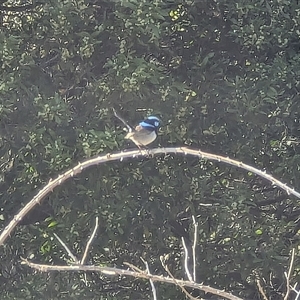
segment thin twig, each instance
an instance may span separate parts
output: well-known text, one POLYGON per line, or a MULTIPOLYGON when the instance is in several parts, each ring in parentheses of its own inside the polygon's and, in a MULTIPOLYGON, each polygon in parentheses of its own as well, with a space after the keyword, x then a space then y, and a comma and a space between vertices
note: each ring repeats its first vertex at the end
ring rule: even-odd
MULTIPOLYGON (((153 297, 154 300, 157 300, 156 289, 152 279, 149 280, 151 285, 153 297)), ((151 275, 148 263, 149 262, 145 261, 141 256, 141 259, 145 265, 146 266, 147 274, 151 275)))
POLYGON ((143 273, 144 271, 140 269, 132 264, 127 262, 123 262, 123 264, 128 266, 133 270, 137 272, 143 273))
POLYGON ((256 279, 256 283, 259 291, 263 298, 263 300, 268 300, 268 299, 260 283, 259 279, 256 279))
POLYGON ((193 224, 194 228, 194 239, 192 248, 193 256, 193 279, 196 283, 196 249, 197 245, 198 229, 198 221, 197 223, 194 215, 192 215, 193 224))
POLYGON ((284 274, 286 278, 286 293, 284 299, 285 300, 287 300, 290 292, 290 278, 293 268, 295 252, 295 251, 294 247, 292 250, 291 259, 289 267, 288 273, 284 272, 284 274))
POLYGON ((161 263, 163 267, 171 278, 172 278, 175 284, 175 285, 179 286, 185 295, 189 298, 193 300, 202 300, 198 298, 195 298, 191 295, 187 291, 184 287, 185 286, 180 285, 173 275, 170 271, 168 267, 165 263, 162 257, 160 257, 161 263))
POLYGON ((92 234, 86 245, 86 247, 82 258, 80 263, 83 264, 85 264, 85 262, 89 249, 90 246, 95 236, 99 225, 98 222, 98 217, 96 217, 95 224, 95 226, 92 234))
POLYGON ((190 273, 190 271, 188 265, 188 261, 189 255, 188 250, 186 246, 184 238, 182 236, 182 242, 184 250, 184 261, 185 271, 189 280, 189 281, 193 281, 193 279, 190 273))
POLYGON ((66 245, 59 237, 56 233, 53 233, 56 238, 61 244, 64 248, 73 261, 73 263, 79 264, 80 263, 78 259, 77 259, 75 255, 73 255, 71 251, 66 245))

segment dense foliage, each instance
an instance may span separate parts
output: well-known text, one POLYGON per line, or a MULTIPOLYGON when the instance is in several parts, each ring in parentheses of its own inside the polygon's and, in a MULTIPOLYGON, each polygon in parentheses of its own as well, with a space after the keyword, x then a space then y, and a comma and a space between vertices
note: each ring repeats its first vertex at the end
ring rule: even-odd
MULTIPOLYGON (((0 10, 1 29, 0 34, 1 67, 0 86, 0 150, 1 163, 0 184, 0 229, 4 227, 13 216, 51 178, 93 155, 121 150, 133 146, 123 139, 122 124, 112 115, 113 106, 128 120, 134 124, 149 113, 159 116, 164 121, 156 146, 186 145, 237 159, 266 170, 298 190, 300 186, 298 179, 300 156, 299 146, 300 34, 300 7, 296 0, 157 1, 137 0, 59 0, 25 2, 17 1, 1 1, 0 10)), ((67 273, 39 274, 20 264, 20 257, 53 264, 66 264, 69 258, 53 236, 53 232, 59 235, 78 256, 82 255, 87 237, 92 230, 96 216, 100 217, 100 228, 89 257, 90 264, 122 267, 126 261, 143 268, 142 257, 149 262, 150 268, 156 274, 164 273, 159 260, 160 255, 169 255, 168 263, 176 278, 183 277, 180 237, 192 238, 192 214, 199 220, 198 259, 198 281, 226 290, 246 299, 260 299, 255 280, 259 277, 269 299, 281 299, 285 289, 284 272, 287 268, 290 250, 295 247, 298 255, 300 219, 298 201, 254 175, 222 164, 174 156, 163 156, 138 160, 131 160, 94 167, 56 189, 32 215, 28 217, 0 250, 1 262, 0 282, 2 299, 151 299, 152 295, 148 282, 108 277, 97 274, 67 273)), ((182 292, 170 286, 158 285, 159 299, 184 299, 182 292)), ((298 281, 299 262, 296 258, 293 283, 298 281)))

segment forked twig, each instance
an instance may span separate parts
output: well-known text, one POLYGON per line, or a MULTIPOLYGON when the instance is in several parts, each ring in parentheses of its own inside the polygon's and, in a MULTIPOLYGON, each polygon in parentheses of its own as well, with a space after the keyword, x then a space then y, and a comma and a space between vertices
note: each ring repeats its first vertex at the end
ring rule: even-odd
POLYGON ((298 300, 300 296, 300 290, 296 290, 297 284, 297 283, 293 286, 291 286, 291 290, 295 292, 296 294, 296 298, 293 300, 298 300))

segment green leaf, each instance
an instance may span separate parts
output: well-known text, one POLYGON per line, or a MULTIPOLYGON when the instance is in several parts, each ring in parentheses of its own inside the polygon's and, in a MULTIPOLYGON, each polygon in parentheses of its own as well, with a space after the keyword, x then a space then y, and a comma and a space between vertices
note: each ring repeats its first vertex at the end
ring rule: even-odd
POLYGON ((256 231, 255 229, 255 234, 258 235, 262 235, 263 233, 262 229, 257 229, 256 231))

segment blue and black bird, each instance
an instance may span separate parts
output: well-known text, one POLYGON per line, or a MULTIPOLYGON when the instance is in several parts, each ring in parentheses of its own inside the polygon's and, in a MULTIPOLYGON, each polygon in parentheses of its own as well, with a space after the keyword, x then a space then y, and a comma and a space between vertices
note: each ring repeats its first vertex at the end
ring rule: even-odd
POLYGON ((125 135, 125 139, 129 139, 133 141, 138 147, 139 148, 143 147, 151 143, 157 138, 159 126, 160 127, 161 120, 155 116, 150 116, 146 118, 146 119, 142 121, 134 128, 129 125, 128 124, 124 119, 119 116, 115 110, 113 108, 114 114, 128 129, 128 132, 126 136, 125 135))

